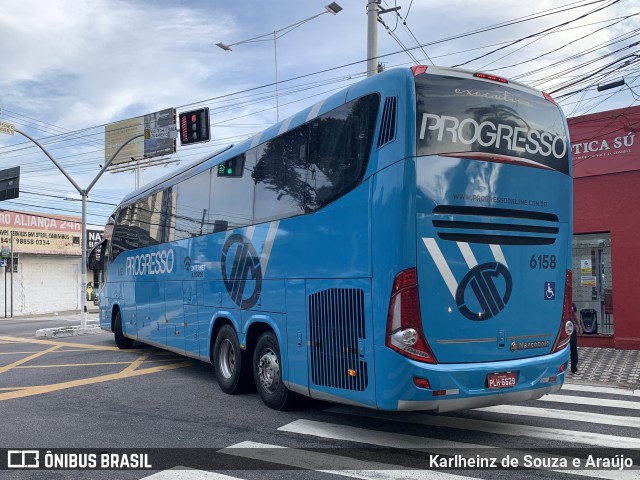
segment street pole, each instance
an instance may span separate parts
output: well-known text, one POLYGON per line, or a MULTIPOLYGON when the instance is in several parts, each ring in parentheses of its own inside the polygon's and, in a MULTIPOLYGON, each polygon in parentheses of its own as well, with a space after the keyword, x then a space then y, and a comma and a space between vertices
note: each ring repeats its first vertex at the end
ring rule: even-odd
POLYGON ((378 41, 377 36, 378 10, 378 0, 367 0, 368 29, 367 38, 367 77, 377 74, 378 62, 378 56, 377 45, 378 41))
MULTIPOLYGON (((124 142, 105 164, 97 175, 86 189, 82 189, 65 170, 49 153, 39 142, 27 134, 15 128, 15 132, 20 134, 30 140, 40 148, 81 195, 82 199, 82 224, 81 241, 82 253, 80 297, 81 317, 81 328, 86 328, 87 317, 86 294, 87 265, 86 258, 87 254, 86 249, 87 238, 86 231, 86 203, 89 192, 111 164, 112 162, 124 147, 132 141, 144 136, 144 134, 135 135, 124 142)), ((13 270, 13 257, 11 267, 13 270)), ((13 303, 11 308, 13 309, 13 303)))

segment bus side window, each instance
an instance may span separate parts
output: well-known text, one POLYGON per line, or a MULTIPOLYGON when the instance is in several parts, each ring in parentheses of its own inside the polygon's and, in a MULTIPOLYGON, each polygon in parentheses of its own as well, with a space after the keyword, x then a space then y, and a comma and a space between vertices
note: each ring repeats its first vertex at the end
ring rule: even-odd
POLYGON ((252 177, 256 162, 256 149, 254 148, 243 154, 244 158, 236 161, 237 165, 243 164, 242 173, 235 171, 230 176, 218 175, 217 170, 211 176, 211 182, 209 206, 209 233, 214 233, 253 224, 254 192, 254 181, 252 177))
POLYGON ((310 129, 309 150, 309 172, 308 176, 309 192, 307 203, 308 210, 313 211, 330 203, 354 188, 360 180, 366 169, 373 139, 380 98, 378 94, 371 94, 348 103, 322 115, 313 122, 310 129))
POLYGON ((298 215, 304 213, 305 209, 307 158, 308 125, 303 125, 279 136, 257 147, 257 162, 252 175, 255 182, 254 222, 259 223, 270 220, 298 215))
POLYGON ((177 185, 175 232, 175 240, 194 237, 210 232, 208 216, 211 178, 211 168, 183 181, 177 185))

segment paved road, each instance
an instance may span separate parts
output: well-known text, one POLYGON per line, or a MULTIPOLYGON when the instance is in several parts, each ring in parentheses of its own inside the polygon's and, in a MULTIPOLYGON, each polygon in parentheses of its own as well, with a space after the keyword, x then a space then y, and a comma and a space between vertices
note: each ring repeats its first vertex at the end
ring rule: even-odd
POLYGON ((129 448, 136 452, 149 452, 153 470, 131 471, 0 471, 0 478, 21 480, 34 478, 188 480, 205 479, 228 480, 280 479, 286 476, 288 480, 356 478, 365 479, 460 479, 599 478, 628 480, 640 478, 639 470, 618 469, 622 461, 633 460, 636 469, 640 461, 640 395, 636 390, 569 383, 559 392, 531 402, 439 415, 424 413, 393 414, 311 401, 293 412, 275 412, 266 408, 255 393, 230 397, 219 392, 209 365, 146 346, 122 352, 114 348, 111 334, 44 341, 28 335, 10 337, 0 322, 0 448, 73 449, 81 452, 82 447, 105 449, 129 448), (498 465, 508 457, 524 464, 529 453, 531 465, 539 468, 460 468, 469 458, 486 463, 496 458, 498 465), (584 464, 589 460, 609 463, 604 470, 594 470, 584 464), (186 465, 193 469, 170 469, 186 465))

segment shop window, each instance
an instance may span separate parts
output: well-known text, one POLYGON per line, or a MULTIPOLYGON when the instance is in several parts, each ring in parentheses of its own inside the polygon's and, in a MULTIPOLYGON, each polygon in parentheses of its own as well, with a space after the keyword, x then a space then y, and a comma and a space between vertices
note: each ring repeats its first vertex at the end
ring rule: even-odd
POLYGON ((572 249, 573 262, 572 266, 573 276, 573 299, 585 326, 585 334, 602 334, 609 335, 613 334, 614 320, 612 279, 611 262, 611 239, 608 233, 574 235, 572 249))

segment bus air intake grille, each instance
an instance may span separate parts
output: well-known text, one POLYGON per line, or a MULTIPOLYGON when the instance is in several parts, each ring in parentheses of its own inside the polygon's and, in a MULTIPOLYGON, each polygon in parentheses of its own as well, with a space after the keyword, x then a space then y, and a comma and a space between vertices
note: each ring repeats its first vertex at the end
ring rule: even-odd
POLYGON ((396 123, 397 97, 393 96, 385 99, 379 135, 377 145, 377 149, 395 140, 396 128, 396 123))
POLYGON ((555 243, 560 231, 558 217, 551 213, 500 208, 439 205, 433 211, 432 223, 439 238, 450 241, 502 245, 549 245, 555 243))
POLYGON ((355 391, 364 391, 368 384, 367 362, 361 356, 360 348, 365 338, 364 292, 362 289, 332 288, 310 295, 308 299, 310 326, 310 342, 312 381, 315 385, 355 391))

